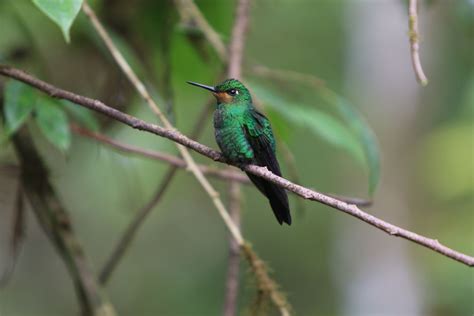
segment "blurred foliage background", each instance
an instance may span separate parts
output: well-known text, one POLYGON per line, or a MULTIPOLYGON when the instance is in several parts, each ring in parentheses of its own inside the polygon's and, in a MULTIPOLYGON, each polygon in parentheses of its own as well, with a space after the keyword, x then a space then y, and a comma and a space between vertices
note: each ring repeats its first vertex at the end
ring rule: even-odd
MULTIPOLYGON (((377 136, 381 159, 381 177, 370 212, 388 221, 436 239, 462 252, 474 254, 474 115, 474 2, 469 0, 420 1, 421 60, 431 83, 424 89, 417 84, 410 64, 406 2, 395 0, 297 0, 255 0, 252 5, 250 26, 245 54, 244 78, 284 99, 289 114, 294 104, 307 104, 313 110, 335 111, 313 88, 296 83, 275 82, 255 76, 252 65, 259 62, 271 68, 286 69, 316 76, 359 111, 377 136)), ((297 315, 472 315, 474 311, 474 275, 467 267, 408 242, 385 235, 367 225, 316 203, 304 202, 302 208, 291 198, 295 221, 291 227, 277 225, 265 199, 251 185, 244 188, 243 231, 261 257, 268 262, 297 315)), ((154 209, 106 288, 120 315, 212 315, 221 314, 227 258, 227 232, 207 196, 188 172, 180 171, 162 202, 154 209)), ((101 267, 130 219, 149 199, 167 168, 165 164, 119 153, 90 140, 74 135, 69 150, 57 150, 30 121, 28 125, 50 170, 52 182, 73 219, 74 227, 97 271, 101 267)), ((186 79, 214 85, 219 80, 222 66, 212 48, 181 22, 172 1, 132 0, 97 0, 92 3, 133 67, 165 105, 173 96, 174 103, 166 109, 179 129, 188 135, 208 95, 185 84, 186 79)), ((1 1, 0 6, 0 62, 20 67, 45 80, 72 91, 95 98, 151 122, 156 121, 115 64, 81 12, 71 28, 71 42, 67 45, 59 29, 28 0, 1 1)), ((0 316, 70 315, 78 312, 70 275, 29 211, 25 244, 10 283, 0 290, 0 316)), ((311 131, 311 124, 285 120, 285 114, 268 108, 278 137, 285 140, 294 156, 302 184, 320 191, 356 196, 368 196, 367 171, 350 154, 311 131)), ((17 176, 2 171, 0 178, 0 267, 6 266, 17 176)), ((98 116, 100 131, 126 143, 175 154, 177 148, 167 140, 134 130, 98 116)), ((235 1, 195 1, 208 20, 227 43, 234 16, 235 1)), ((254 299, 255 288, 247 266, 243 264, 239 309, 245 314, 254 299)), ((1 163, 7 165, 16 161, 12 146, 5 140, 0 149, 1 163)), ((201 141, 215 148, 211 117, 201 141)), ((227 185, 220 180, 212 180, 225 198, 227 185)), ((193 155, 202 163, 215 165, 199 155, 193 155)), ((283 166, 283 173, 288 175, 288 166, 283 166)))

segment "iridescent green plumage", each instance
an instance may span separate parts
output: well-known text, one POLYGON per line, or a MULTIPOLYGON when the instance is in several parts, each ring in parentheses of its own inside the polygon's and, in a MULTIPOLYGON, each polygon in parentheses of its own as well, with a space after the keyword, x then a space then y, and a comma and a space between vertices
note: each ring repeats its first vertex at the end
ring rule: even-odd
MULTIPOLYGON (((275 141, 270 123, 264 115, 256 110, 252 103, 252 99, 249 91, 239 80, 229 79, 214 87, 207 86, 191 82, 189 83, 211 91, 217 99, 217 107, 214 113, 214 124, 216 141, 225 157, 234 163, 243 164, 255 164, 266 167, 275 174, 281 175, 280 168, 275 155, 275 141)), ((280 187, 255 175, 247 173, 250 179, 264 195, 268 198, 275 215, 280 225, 284 222, 291 225, 291 219, 286 191, 280 187)))

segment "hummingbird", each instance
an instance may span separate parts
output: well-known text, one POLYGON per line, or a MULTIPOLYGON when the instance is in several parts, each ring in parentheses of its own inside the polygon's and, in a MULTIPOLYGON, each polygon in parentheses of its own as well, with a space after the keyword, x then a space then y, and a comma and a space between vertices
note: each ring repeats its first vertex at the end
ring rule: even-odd
MULTIPOLYGON (((276 175, 281 176, 280 167, 276 157, 276 143, 269 120, 254 107, 249 90, 239 81, 235 79, 228 79, 215 86, 210 86, 194 82, 188 81, 189 84, 211 91, 218 103, 214 112, 213 122, 215 130, 215 139, 225 158, 236 165, 251 164, 266 167, 276 175)), ((277 185, 262 178, 247 172, 247 176, 262 194, 266 196, 277 219, 280 224, 286 223, 291 226, 291 218, 287 194, 285 190, 277 185)))

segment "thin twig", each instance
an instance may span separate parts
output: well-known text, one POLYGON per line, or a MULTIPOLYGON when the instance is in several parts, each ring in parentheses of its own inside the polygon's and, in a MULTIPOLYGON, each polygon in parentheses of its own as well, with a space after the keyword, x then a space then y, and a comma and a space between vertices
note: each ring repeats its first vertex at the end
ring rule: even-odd
POLYGON ((176 6, 182 20, 184 24, 194 26, 202 31, 207 40, 213 47, 217 54, 219 58, 222 62, 227 62, 227 51, 225 46, 218 33, 212 28, 196 5, 192 0, 174 0, 176 6))
MULTIPOLYGON (((187 137, 176 130, 171 130, 149 123, 105 105, 103 102, 73 93, 59 88, 36 78, 21 70, 8 66, 0 65, 0 74, 23 82, 44 92, 52 97, 68 100, 72 102, 98 112, 133 128, 151 133, 171 140, 187 147, 202 155, 219 162, 230 164, 231 163, 225 160, 221 153, 206 146, 187 137)), ((474 257, 461 253, 443 245, 436 240, 425 237, 382 220, 361 210, 356 206, 339 200, 302 186, 291 182, 270 172, 267 168, 254 165, 247 165, 245 166, 239 166, 245 171, 251 173, 274 183, 306 199, 316 201, 348 214, 377 228, 393 236, 397 236, 409 240, 452 259, 469 266, 474 266, 474 257)))
POLYGON ((417 0, 409 0, 408 10, 409 24, 409 35, 412 65, 418 82, 423 86, 425 86, 428 84, 428 80, 425 74, 421 65, 420 57, 419 52, 419 38, 418 23, 417 4, 417 0))
MULTIPOLYGON (((71 125, 72 131, 77 134, 88 138, 96 140, 96 141, 126 153, 134 154, 153 159, 165 162, 180 169, 186 168, 186 162, 182 159, 176 156, 138 147, 120 142, 106 136, 80 127, 76 125, 71 125)), ((250 182, 247 176, 240 172, 234 171, 236 169, 219 169, 210 167, 203 165, 198 165, 199 169, 205 174, 211 176, 224 180, 231 180, 236 182, 249 184, 250 182)))

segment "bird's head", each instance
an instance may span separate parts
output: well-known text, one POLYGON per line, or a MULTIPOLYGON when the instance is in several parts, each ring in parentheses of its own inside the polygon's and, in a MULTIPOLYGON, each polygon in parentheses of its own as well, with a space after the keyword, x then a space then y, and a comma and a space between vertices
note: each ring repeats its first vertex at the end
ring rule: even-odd
POLYGON ((252 102, 251 96, 247 88, 239 81, 235 79, 228 79, 215 86, 209 86, 189 81, 187 82, 190 84, 211 91, 216 98, 219 104, 229 104, 241 102, 252 102))

